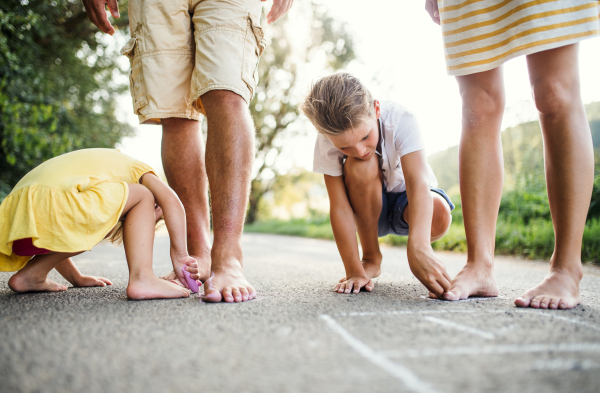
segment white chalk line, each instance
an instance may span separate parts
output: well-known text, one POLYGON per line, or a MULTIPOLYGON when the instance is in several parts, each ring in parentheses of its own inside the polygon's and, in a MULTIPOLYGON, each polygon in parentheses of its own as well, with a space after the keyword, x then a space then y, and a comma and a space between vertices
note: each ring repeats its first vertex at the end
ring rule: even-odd
POLYGON ((487 313, 500 314, 518 313, 538 315, 563 321, 581 326, 600 333, 600 327, 594 324, 572 318, 554 314, 556 313, 563 312, 563 310, 557 310, 552 313, 536 309, 516 309, 494 310, 446 310, 402 310, 382 311, 350 312, 334 314, 337 317, 361 317, 372 316, 395 315, 409 315, 432 314, 483 314, 487 313))
MULTIPOLYGON (((494 297, 470 297, 466 299, 463 299, 452 301, 453 303, 458 302, 458 303, 463 302, 481 301, 492 300, 502 299, 505 297, 501 296, 498 296, 494 297)), ((429 301, 437 302, 448 303, 449 301, 441 299, 432 298, 428 296, 424 295, 421 295, 420 298, 425 299, 429 301)))
POLYGON ((520 354, 546 352, 600 352, 600 343, 589 342, 587 343, 570 343, 548 344, 524 344, 502 345, 464 346, 435 348, 413 349, 383 351, 379 352, 384 356, 392 358, 412 358, 445 356, 483 355, 506 354, 520 354))
POLYGON ((491 333, 472 327, 464 325, 454 322, 430 316, 423 317, 425 320, 460 331, 468 333, 490 340, 494 339, 495 335, 491 333))
POLYGON ((332 318, 328 315, 324 314, 319 317, 325 321, 331 330, 339 335, 348 345, 362 356, 374 364, 380 367, 399 380, 412 392, 419 393, 437 393, 438 391, 433 388, 428 384, 417 377, 413 372, 401 365, 393 362, 381 353, 374 350, 352 335, 332 318))

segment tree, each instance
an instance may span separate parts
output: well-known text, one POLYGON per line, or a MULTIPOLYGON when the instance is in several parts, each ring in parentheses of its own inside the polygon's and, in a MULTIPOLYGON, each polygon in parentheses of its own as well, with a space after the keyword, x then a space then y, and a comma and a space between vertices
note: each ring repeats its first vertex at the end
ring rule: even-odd
MULTIPOLYGON (((127 89, 127 85, 117 82, 119 74, 125 72, 116 66, 117 52, 107 50, 109 45, 103 42, 103 36, 88 19, 80 0, 55 0, 51 1, 3 0, 0 4, 0 201, 26 172, 49 158, 73 150, 90 147, 112 147, 124 136, 129 135, 133 131, 129 125, 121 122, 115 117, 116 97, 127 89)), ((126 4, 122 4, 122 16, 115 24, 121 27, 128 25, 126 4)))
POLYGON ((322 71, 329 73, 344 67, 355 58, 352 38, 343 24, 336 22, 329 14, 324 6, 313 3, 301 3, 297 2, 291 12, 267 30, 269 42, 261 59, 258 69, 259 79, 254 100, 249 105, 256 127, 256 172, 251 187, 251 196, 246 222, 251 223, 256 220, 259 204, 264 195, 271 190, 278 177, 282 175, 277 168, 277 160, 282 151, 283 140, 301 131, 291 126, 298 123, 297 107, 304 91, 304 86, 299 86, 299 72, 318 58, 324 60, 322 71), (298 31, 290 25, 292 19, 297 23, 306 24, 308 35, 304 41, 299 43, 298 31))

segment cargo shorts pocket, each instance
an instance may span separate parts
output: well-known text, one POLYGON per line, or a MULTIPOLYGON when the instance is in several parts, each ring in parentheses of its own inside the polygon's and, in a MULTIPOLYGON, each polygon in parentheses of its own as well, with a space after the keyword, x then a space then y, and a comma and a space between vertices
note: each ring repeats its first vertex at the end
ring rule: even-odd
POLYGON ((130 82, 130 89, 133 101, 134 113, 139 115, 138 110, 148 104, 147 92, 143 78, 142 65, 141 58, 138 53, 136 57, 136 49, 138 40, 138 36, 133 36, 121 50, 121 54, 125 55, 129 58, 131 67, 129 78, 130 82))
POLYGON ((266 42, 264 38, 264 33, 262 29, 256 21, 253 15, 249 12, 248 17, 248 26, 246 30, 246 34, 244 44, 244 51, 242 71, 242 78, 250 91, 250 99, 252 99, 256 85, 258 82, 258 66, 260 58, 266 47, 266 42))

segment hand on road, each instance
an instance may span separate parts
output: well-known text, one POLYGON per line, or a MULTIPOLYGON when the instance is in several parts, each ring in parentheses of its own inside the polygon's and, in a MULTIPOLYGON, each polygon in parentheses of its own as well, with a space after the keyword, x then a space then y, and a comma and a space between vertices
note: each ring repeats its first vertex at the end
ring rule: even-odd
POLYGON ((365 275, 360 276, 355 276, 347 277, 343 279, 335 286, 334 291, 340 293, 344 293, 348 294, 352 292, 355 293, 359 293, 360 289, 364 287, 366 291, 370 292, 374 289, 374 285, 371 279, 365 275))
POLYGON ((432 20, 439 25, 440 25, 439 11, 438 8, 437 0, 426 0, 425 8, 426 10, 429 14, 432 20))
POLYGON ((103 287, 107 285, 112 285, 111 281, 105 278, 101 277, 89 276, 82 275, 76 279, 74 283, 73 282, 74 287, 103 287))
POLYGON ((83 4, 85 8, 89 20, 93 23, 103 32, 112 35, 114 34, 115 30, 114 28, 108 20, 106 11, 105 10, 107 4, 111 13, 114 18, 118 18, 120 17, 117 0, 83 0, 83 4))
POLYGON ((190 272, 190 275, 197 276, 198 272, 198 263, 193 257, 189 256, 176 257, 172 255, 172 260, 174 269, 174 273, 179 283, 183 284, 182 286, 188 289, 190 289, 187 284, 187 282, 182 272, 182 268, 185 268, 186 271, 190 272))
MULTIPOLYGON (((294 0, 273 0, 273 5, 270 11, 267 15, 267 24, 271 24, 284 14, 290 9, 292 5, 294 0)), ((268 0, 260 0, 264 2, 268 0)))
POLYGON ((435 255, 430 246, 423 249, 415 249, 409 245, 408 252, 408 258, 410 269, 415 276, 428 290, 439 298, 445 292, 450 288, 451 279, 444 265, 435 255))

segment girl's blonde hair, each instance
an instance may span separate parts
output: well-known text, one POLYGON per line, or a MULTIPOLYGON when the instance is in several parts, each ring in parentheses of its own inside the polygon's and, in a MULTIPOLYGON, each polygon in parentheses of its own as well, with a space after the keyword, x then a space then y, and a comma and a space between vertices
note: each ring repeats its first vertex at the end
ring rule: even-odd
MULTIPOLYGON (((123 221, 119 220, 115 227, 113 231, 105 240, 115 245, 121 245, 123 241, 124 229, 123 225, 124 223, 123 221)), ((155 223, 155 232, 164 226, 164 215, 155 223)))
POLYGON ((368 89, 353 75, 346 73, 337 73, 319 79, 313 84, 308 95, 299 107, 300 112, 306 116, 316 128, 318 132, 327 135, 339 135, 369 119, 374 113, 372 96, 368 89))

